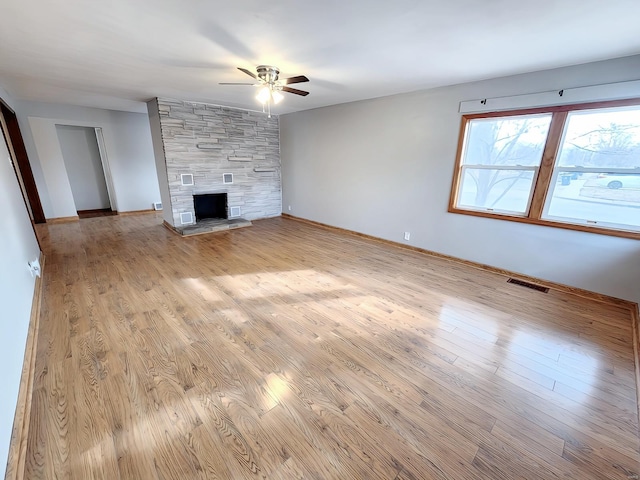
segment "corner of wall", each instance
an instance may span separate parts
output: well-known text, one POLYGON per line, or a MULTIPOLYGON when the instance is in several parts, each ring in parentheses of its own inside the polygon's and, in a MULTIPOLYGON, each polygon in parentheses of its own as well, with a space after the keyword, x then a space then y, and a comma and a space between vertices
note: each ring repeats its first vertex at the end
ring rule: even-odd
POLYGON ((162 133, 158 98, 153 98, 147 102, 147 106, 155 160, 159 187, 163 209, 163 220, 173 226, 175 226, 173 220, 170 192, 169 191, 167 167, 166 158, 162 133))

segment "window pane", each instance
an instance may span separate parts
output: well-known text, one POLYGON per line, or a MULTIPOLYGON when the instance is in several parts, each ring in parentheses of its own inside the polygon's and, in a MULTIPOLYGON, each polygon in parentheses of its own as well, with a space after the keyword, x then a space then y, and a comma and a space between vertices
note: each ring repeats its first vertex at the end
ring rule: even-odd
POLYGON ((567 125, 563 138, 557 166, 579 166, 597 168, 629 168, 640 167, 640 106, 593 111, 571 112, 568 116, 567 125))
POLYGON ((551 119, 551 114, 522 116, 480 119, 471 120, 468 125, 463 164, 472 165, 505 165, 540 166, 541 159, 551 119))
POLYGON ((501 170, 464 168, 458 200, 458 207, 486 210, 490 209, 505 212, 523 214, 527 212, 535 171, 531 170, 501 170))
POLYGON ((543 218, 568 222, 629 230, 640 230, 640 174, 625 174, 587 173, 581 174, 568 172, 558 174, 558 179, 553 186, 551 198, 543 218))

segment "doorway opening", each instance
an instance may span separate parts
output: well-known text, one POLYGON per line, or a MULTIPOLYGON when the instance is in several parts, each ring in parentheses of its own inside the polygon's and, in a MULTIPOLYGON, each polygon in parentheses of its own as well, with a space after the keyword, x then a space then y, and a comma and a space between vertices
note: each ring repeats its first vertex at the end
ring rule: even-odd
POLYGON ((56 130, 76 209, 79 218, 86 218, 116 214, 111 178, 101 128, 66 125, 56 125, 56 130))

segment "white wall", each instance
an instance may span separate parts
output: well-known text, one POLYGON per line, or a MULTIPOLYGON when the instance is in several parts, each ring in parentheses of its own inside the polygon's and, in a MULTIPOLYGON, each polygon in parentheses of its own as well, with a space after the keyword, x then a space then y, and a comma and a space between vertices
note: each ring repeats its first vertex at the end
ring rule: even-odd
MULTIPOLYGON (((0 209, 2 216, 0 239, 0 305, 2 305, 2 315, 0 321, 0 364, 2 368, 0 395, 0 478, 4 478, 6 463, 17 399, 33 297, 35 280, 28 271, 27 263, 39 258, 39 249, 31 223, 9 156, 5 141, 0 133, 0 209)), ((0 97, 10 105, 14 104, 5 92, 0 88, 0 97)))
POLYGON ((340 105, 281 116, 281 147, 283 190, 283 210, 297 216, 399 242, 403 242, 403 232, 411 231, 411 244, 422 248, 633 301, 640 302, 640 241, 534 225, 447 213, 460 124, 459 101, 541 92, 550 90, 640 79, 640 56, 626 58, 436 89, 340 105))
POLYGON ((60 145, 74 200, 76 210, 106 209, 111 207, 96 135, 96 131, 92 128, 63 125, 57 125, 56 130, 60 145))
POLYGON ((102 128, 108 161, 113 182, 114 202, 113 208, 121 212, 152 209, 152 204, 160 199, 148 118, 145 114, 115 111, 65 105, 20 101, 18 105, 17 112, 18 118, 45 214, 47 218, 67 217, 77 215, 56 131, 56 125, 70 125, 102 128))
POLYGON ((164 146, 162 135, 158 103, 158 99, 155 98, 147 102, 148 114, 148 118, 150 126, 158 183, 160 190, 163 207, 163 219, 170 225, 174 225, 169 187, 164 146))

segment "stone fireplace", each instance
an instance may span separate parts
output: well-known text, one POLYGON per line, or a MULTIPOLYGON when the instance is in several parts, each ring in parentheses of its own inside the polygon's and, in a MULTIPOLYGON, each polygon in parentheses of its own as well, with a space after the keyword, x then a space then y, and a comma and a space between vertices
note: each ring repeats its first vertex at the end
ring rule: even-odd
POLYGON ((149 116, 161 194, 164 207, 163 216, 166 224, 175 230, 181 231, 194 227, 202 220, 213 218, 227 218, 229 222, 245 221, 276 216, 282 213, 279 140, 279 120, 277 116, 270 117, 261 113, 207 104, 157 98, 148 102, 149 116), (211 206, 214 196, 223 192, 226 196, 224 206, 211 206), (202 201, 205 214, 196 209, 196 204, 202 201))

